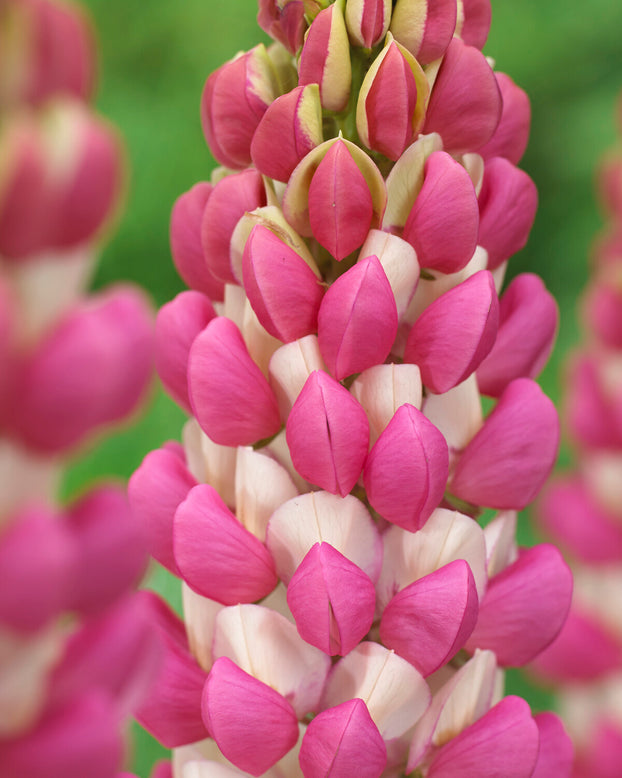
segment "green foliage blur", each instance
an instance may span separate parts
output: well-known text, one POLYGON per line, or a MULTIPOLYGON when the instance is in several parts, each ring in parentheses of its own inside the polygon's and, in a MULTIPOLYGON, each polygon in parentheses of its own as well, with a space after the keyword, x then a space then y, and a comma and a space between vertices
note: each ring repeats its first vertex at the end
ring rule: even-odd
MULTIPOLYGON (((199 120, 199 101, 206 75, 240 50, 249 48, 265 38, 255 23, 256 0, 83 0, 92 13, 100 44, 100 81, 97 106, 119 128, 126 141, 131 174, 125 213, 105 249, 94 283, 97 288, 122 279, 134 281, 148 290, 157 306, 163 304, 184 287, 173 269, 168 246, 168 221, 173 200, 198 180, 206 180, 215 164, 204 143, 199 120)), ((562 321, 555 355, 541 378, 545 389, 557 403, 560 398, 560 365, 565 354, 577 342, 576 299, 587 277, 590 242, 601 224, 593 188, 593 172, 600 155, 615 142, 614 104, 622 86, 622 4, 611 0, 593 0, 588 4, 572 0, 493 0, 493 25, 485 52, 531 96, 533 115, 531 142, 522 164, 538 185, 541 206, 527 249, 510 261, 510 276, 527 271, 539 273, 560 303, 562 321)), ((183 415, 155 385, 148 409, 137 422, 80 455, 66 479, 65 496, 71 496, 88 481, 108 475, 126 478, 148 451, 167 439, 179 437, 183 415)), ((166 753, 138 728, 128 761, 138 775, 147 778, 153 761, 166 753)), ((509 678, 507 691, 526 695, 536 710, 548 706, 549 698, 514 671, 509 678)), ((156 573, 154 585, 179 604, 178 584, 161 573, 156 573)), ((522 542, 534 542, 526 520, 522 521, 522 542)))

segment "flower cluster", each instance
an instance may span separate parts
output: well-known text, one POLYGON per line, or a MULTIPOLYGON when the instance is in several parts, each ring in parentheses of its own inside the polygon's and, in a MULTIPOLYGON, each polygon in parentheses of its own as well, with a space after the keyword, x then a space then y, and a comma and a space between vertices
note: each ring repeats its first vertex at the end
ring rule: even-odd
POLYGON ((557 413, 534 381, 550 351, 557 325, 557 306, 536 275, 517 276, 498 299, 508 258, 526 243, 538 199, 532 180, 516 166, 526 146, 530 120, 529 100, 507 75, 495 73, 481 50, 488 33, 490 10, 487 0, 259 0, 259 23, 277 42, 240 54, 207 78, 201 105, 202 124, 211 152, 224 167, 180 197, 171 214, 171 247, 177 270, 191 288, 163 307, 157 319, 157 367, 166 389, 191 416, 180 444, 170 443, 148 455, 130 482, 130 500, 158 561, 182 580, 185 624, 154 596, 155 619, 167 647, 163 668, 138 720, 171 749, 175 778, 230 776, 465 776, 517 778, 569 775, 570 745, 559 720, 550 713, 534 717, 523 699, 503 696, 503 667, 525 665, 556 638, 571 602, 571 572, 553 545, 516 548, 516 514, 536 496, 554 463, 558 444, 557 413), (496 512, 484 528, 477 520, 485 508, 496 512), (480 392, 492 398, 484 415, 480 392))
POLYGON ((539 508, 543 528, 559 542, 571 559, 575 580, 575 590, 568 620, 556 641, 538 659, 534 668, 543 677, 560 685, 559 696, 561 710, 577 748, 575 778, 612 778, 619 774, 622 755, 622 616, 619 605, 622 582, 622 152, 618 149, 606 157, 599 172, 599 190, 610 224, 595 246, 592 274, 582 302, 584 344, 570 359, 567 372, 565 420, 575 449, 576 464, 573 470, 559 476, 548 488, 539 508))
POLYGON ((93 113, 87 104, 94 78, 90 27, 78 9, 48 0, 6 0, 0 9, 0 492, 0 773, 13 778, 113 778, 123 759, 123 722, 142 696, 159 663, 160 647, 150 619, 148 604, 132 591, 143 573, 147 559, 145 539, 130 510, 124 490, 115 485, 98 485, 64 508, 56 504, 55 496, 64 461, 96 430, 129 414, 143 395, 151 373, 153 331, 149 306, 139 291, 124 287, 89 296, 85 294, 101 231, 118 203, 123 177, 122 150, 115 131, 93 113))

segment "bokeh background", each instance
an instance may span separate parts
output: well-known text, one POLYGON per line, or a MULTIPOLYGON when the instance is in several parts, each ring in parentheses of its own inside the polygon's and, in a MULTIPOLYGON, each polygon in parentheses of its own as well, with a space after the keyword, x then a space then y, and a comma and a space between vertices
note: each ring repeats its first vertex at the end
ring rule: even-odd
MULTIPOLYGON (((83 0, 94 18, 100 45, 100 79, 97 107, 119 127, 127 144, 130 174, 126 207, 115 234, 106 246, 93 284, 97 287, 121 279, 134 281, 147 289, 159 306, 183 288, 174 270, 168 246, 168 221, 173 200, 197 181, 207 179, 215 164, 204 143, 199 120, 199 99, 206 75, 236 53, 266 39, 255 24, 256 0, 83 0)), ((600 155, 616 141, 614 107, 622 85, 622 3, 614 0, 493 0, 493 24, 485 52, 531 96, 533 116, 531 141, 522 165, 537 183, 541 203, 528 247, 511 260, 509 277, 528 270, 540 274, 559 302, 562 319, 555 353, 541 379, 546 392, 559 403, 562 383, 560 369, 565 354, 577 343, 576 300, 587 277, 590 243, 602 223, 594 193, 594 170, 600 155)), ((77 492, 86 481, 112 474, 125 479, 148 451, 170 438, 178 439, 184 416, 154 383, 148 408, 122 431, 83 452, 70 470, 63 488, 67 497, 77 492)), ((136 726, 127 763, 143 778, 147 778, 152 762, 166 753, 136 726)), ((518 672, 510 673, 507 691, 524 694, 536 711, 548 706, 551 698, 518 672)), ((156 570, 151 580, 175 605, 179 603, 178 585, 156 570)), ((527 515, 521 521, 521 542, 534 542, 527 515)), ((568 450, 562 451, 561 461, 569 459, 568 450)))

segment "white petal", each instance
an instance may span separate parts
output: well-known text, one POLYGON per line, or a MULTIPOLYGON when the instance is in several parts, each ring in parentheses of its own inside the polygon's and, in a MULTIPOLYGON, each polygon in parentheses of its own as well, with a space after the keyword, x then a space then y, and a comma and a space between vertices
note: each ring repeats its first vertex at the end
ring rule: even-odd
POLYGON ((182 581, 182 598, 185 627, 191 652, 199 664, 205 671, 209 671, 213 663, 212 648, 216 617, 224 606, 216 601, 203 597, 195 592, 182 581))

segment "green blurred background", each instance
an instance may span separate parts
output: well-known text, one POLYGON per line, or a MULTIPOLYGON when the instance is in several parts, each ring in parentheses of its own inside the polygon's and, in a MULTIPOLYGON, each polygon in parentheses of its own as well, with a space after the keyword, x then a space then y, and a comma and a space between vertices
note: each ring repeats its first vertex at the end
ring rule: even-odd
MULTIPOLYGON (((206 148, 200 127, 198 105, 203 84, 208 74, 225 60, 265 39, 255 23, 256 0, 84 0, 94 17, 100 43, 100 84, 97 107, 119 127, 126 141, 132 174, 126 209, 116 234, 105 248, 94 286, 102 286, 121 279, 135 281, 148 290, 159 306, 183 288, 173 268, 168 247, 168 219, 173 200, 197 181, 208 178, 215 163, 206 148)), ((576 299, 587 277, 590 242, 602 223, 593 193, 593 172, 600 155, 615 142, 614 104, 622 85, 622 4, 614 0, 592 0, 589 4, 571 0, 493 0, 493 25, 485 52, 531 96, 533 115, 531 142, 522 164, 538 185, 541 204, 528 247, 510 262, 510 275, 526 271, 538 272, 559 301, 562 319, 556 351, 541 380, 547 392, 558 402, 560 365, 565 353, 577 342, 576 299)), ((135 423, 87 451, 70 469, 64 489, 68 497, 87 481, 108 474, 126 478, 147 452, 168 438, 178 438, 184 415, 154 386, 148 410, 135 423)), ((154 760, 166 752, 137 728, 130 762, 140 777, 146 778, 154 760)), ((516 673, 511 673, 507 690, 524 694, 537 710, 548 704, 549 698, 516 673)), ((177 585, 157 571, 154 583, 178 604, 177 585)), ((523 543, 533 539, 524 519, 521 530, 523 543)))

